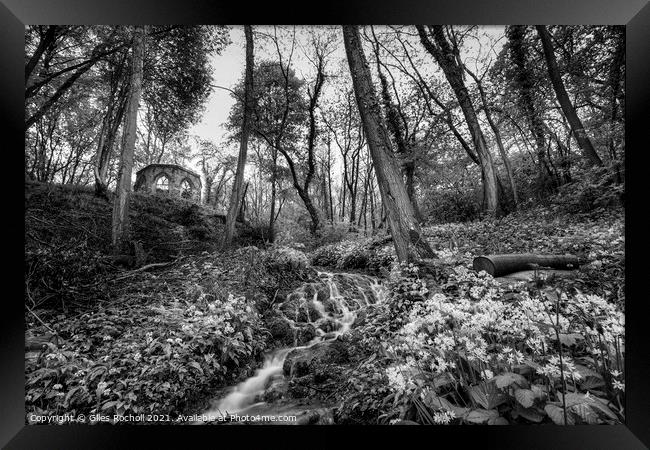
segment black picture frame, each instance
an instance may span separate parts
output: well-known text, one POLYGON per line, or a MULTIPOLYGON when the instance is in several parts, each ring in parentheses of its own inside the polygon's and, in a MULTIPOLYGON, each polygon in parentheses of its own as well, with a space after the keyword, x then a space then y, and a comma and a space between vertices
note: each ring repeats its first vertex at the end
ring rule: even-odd
POLYGON ((650 102, 650 7, 647 0, 511 0, 485 1, 463 0, 409 0, 391 1, 355 0, 320 2, 237 2, 224 0, 184 2, 173 0, 0 0, 0 62, 0 122, 5 130, 0 141, 4 169, 4 221, 10 234, 4 234, 5 262, 9 262, 2 291, 0 353, 0 445, 9 449, 136 448, 141 447, 190 446, 198 436, 215 446, 253 446, 251 439, 260 440, 255 444, 309 447, 329 447, 346 443, 341 433, 355 431, 365 447, 372 441, 395 445, 432 446, 470 444, 478 448, 557 449, 640 449, 650 447, 650 352, 646 344, 647 302, 643 288, 644 188, 644 165, 640 162, 644 153, 650 153, 645 132, 650 102), (257 24, 390 24, 440 23, 445 24, 610 24, 626 25, 626 255, 626 424, 617 426, 393 427, 289 427, 267 426, 245 427, 25 425, 24 392, 24 318, 21 300, 21 265, 13 263, 25 249, 17 237, 23 217, 20 213, 18 190, 20 183, 18 168, 24 145, 24 24, 235 24, 243 22, 257 24), (225 442, 235 437, 239 442, 225 442))

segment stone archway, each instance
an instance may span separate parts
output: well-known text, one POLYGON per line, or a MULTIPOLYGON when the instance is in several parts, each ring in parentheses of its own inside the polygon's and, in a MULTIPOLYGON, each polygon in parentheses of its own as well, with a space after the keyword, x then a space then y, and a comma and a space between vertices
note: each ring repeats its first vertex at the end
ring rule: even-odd
POLYGON ((153 194, 166 192, 166 194, 172 197, 182 198, 199 203, 201 199, 201 180, 199 174, 180 166, 172 164, 152 164, 145 167, 137 172, 134 190, 153 194), (167 179, 167 183, 163 182, 167 179))

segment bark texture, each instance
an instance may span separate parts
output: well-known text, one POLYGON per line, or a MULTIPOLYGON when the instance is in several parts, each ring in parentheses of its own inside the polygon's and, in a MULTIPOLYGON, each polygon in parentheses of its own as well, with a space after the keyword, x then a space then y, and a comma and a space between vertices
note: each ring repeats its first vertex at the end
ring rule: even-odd
POLYGON ((519 97, 519 105, 529 123, 532 134, 534 138, 539 170, 540 183, 545 187, 552 178, 552 174, 550 166, 546 156, 546 138, 544 132, 544 123, 538 112, 535 102, 533 91, 534 87, 533 75, 530 70, 527 52, 524 46, 525 26, 512 26, 507 29, 506 34, 509 41, 511 59, 517 68, 516 81, 519 97))
POLYGON ((400 261, 409 261, 418 256, 428 258, 435 256, 422 233, 406 190, 399 165, 393 153, 388 131, 382 119, 380 105, 371 78, 370 70, 362 48, 358 28, 354 26, 343 26, 344 42, 357 102, 384 206, 385 206, 397 256, 400 261))
POLYGON ((602 166, 603 164, 586 132, 586 131, 570 99, 563 83, 554 52, 549 32, 545 26, 541 25, 536 27, 542 43, 544 54, 547 64, 548 73, 561 108, 582 151, 584 156, 591 165, 602 166))
POLYGON ((422 25, 416 27, 422 43, 424 47, 434 58, 443 71, 458 101, 471 134, 483 175, 484 189, 487 213, 491 216, 496 216, 499 208, 497 180, 497 175, 493 160, 488 148, 473 105, 463 79, 463 70, 459 64, 457 56, 444 33, 443 26, 428 26, 428 33, 422 25))
POLYGON ((230 245, 234 236, 236 217, 240 210, 240 206, 243 199, 243 180, 247 156, 248 142, 252 124, 253 102, 253 83, 254 53, 252 30, 252 26, 246 24, 244 27, 246 42, 246 59, 245 78, 244 101, 244 111, 242 123, 242 129, 237 167, 230 200, 229 208, 226 219, 225 231, 222 243, 222 247, 226 247, 230 245))
POLYGON ((128 218, 133 164, 137 127, 137 115, 142 89, 142 78, 144 51, 145 26, 136 26, 134 30, 133 48, 130 83, 129 96, 124 128, 124 137, 115 199, 113 208, 112 223, 112 242, 115 253, 119 253, 125 250, 129 237, 129 227, 128 218))

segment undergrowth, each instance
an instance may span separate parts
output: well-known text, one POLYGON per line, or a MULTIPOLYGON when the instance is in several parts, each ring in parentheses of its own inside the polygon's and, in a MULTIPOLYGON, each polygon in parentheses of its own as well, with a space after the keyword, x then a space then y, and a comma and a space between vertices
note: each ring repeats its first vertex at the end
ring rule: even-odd
POLYGON ((393 423, 407 421, 426 424, 470 423, 479 424, 539 423, 576 424, 621 423, 624 419, 624 313, 616 305, 599 296, 580 291, 575 286, 567 290, 539 281, 505 286, 484 272, 476 273, 461 265, 447 268, 447 282, 433 292, 428 289, 416 266, 404 264, 393 269, 388 300, 370 312, 364 325, 352 331, 348 343, 365 357, 359 365, 346 373, 347 384, 339 395, 338 422, 343 423, 393 423))

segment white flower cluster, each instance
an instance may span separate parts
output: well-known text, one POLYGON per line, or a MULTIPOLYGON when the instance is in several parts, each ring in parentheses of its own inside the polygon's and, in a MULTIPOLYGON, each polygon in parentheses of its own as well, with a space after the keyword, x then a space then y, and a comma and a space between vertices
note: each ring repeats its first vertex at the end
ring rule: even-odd
POLYGON ((436 251, 438 257, 441 258, 451 258, 455 256, 457 252, 455 252, 450 249, 444 248, 436 251))
POLYGON ((540 374, 553 379, 560 379, 562 372, 560 368, 562 367, 565 377, 571 377, 575 381, 582 379, 582 376, 576 368, 574 363, 570 357, 566 355, 563 356, 562 361, 562 365, 560 366, 560 360, 559 356, 554 355, 548 358, 548 363, 544 366, 536 370, 540 374))
POLYGON ((451 421, 453 419, 457 416, 456 415, 453 411, 449 410, 441 410, 443 411, 436 412, 434 413, 433 418, 435 424, 442 425, 448 425, 451 421))
POLYGON ((616 370, 611 370, 610 372, 613 378, 614 378, 612 381, 612 385, 616 390, 625 391, 625 383, 617 379, 623 375, 620 371, 616 370))
MULTIPOLYGON (((414 305, 405 324, 398 332, 393 349, 403 357, 410 356, 416 358, 415 366, 428 368, 435 375, 454 369, 459 356, 479 368, 484 379, 490 379, 496 374, 512 370, 515 365, 538 363, 542 365, 536 372, 550 378, 560 378, 560 364, 558 355, 547 355, 556 346, 557 330, 561 336, 577 336, 577 343, 582 337, 591 341, 596 356, 600 356, 600 340, 612 353, 623 348, 624 315, 620 310, 599 296, 578 294, 570 297, 563 293, 558 296, 533 296, 523 289, 505 300, 504 288, 495 283, 489 275, 482 273, 477 275, 460 266, 456 268, 454 276, 457 283, 475 284, 481 288, 480 292, 469 287, 461 298, 449 298, 441 293, 437 293, 414 305), (586 325, 588 318, 593 325, 586 325)), ((569 355, 563 356, 562 367, 565 377, 578 381, 583 377, 569 355)), ((620 380, 611 384, 617 389, 624 390, 624 385, 620 380)))
POLYGON ((390 387, 400 392, 406 390, 406 380, 399 367, 390 367, 386 369, 386 374, 388 378, 390 387))

